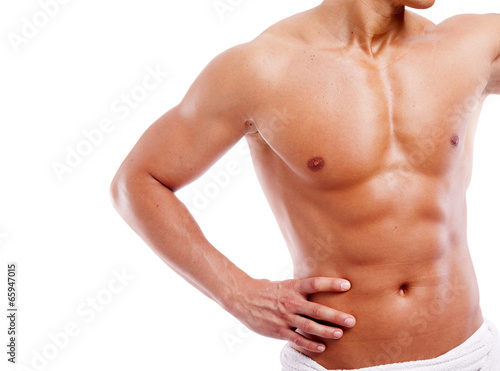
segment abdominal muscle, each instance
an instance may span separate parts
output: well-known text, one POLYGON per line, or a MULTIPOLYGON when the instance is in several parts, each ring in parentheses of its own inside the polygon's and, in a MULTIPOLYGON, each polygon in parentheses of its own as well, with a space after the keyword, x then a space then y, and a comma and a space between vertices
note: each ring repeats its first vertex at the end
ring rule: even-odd
POLYGON ((343 328, 344 336, 337 340, 315 338, 326 345, 326 351, 318 354, 295 348, 328 369, 354 369, 379 365, 435 358, 458 346, 474 333, 483 323, 475 274, 467 243, 466 209, 465 201, 455 183, 418 179, 409 183, 403 193, 383 191, 383 187, 362 187, 358 190, 328 193, 315 193, 310 200, 296 198, 296 203, 287 203, 287 225, 282 224, 294 263, 295 278, 318 277, 335 277, 349 279, 352 288, 346 293, 321 293, 309 296, 309 300, 352 315, 356 318, 356 325, 351 329, 343 328), (324 197, 327 201, 320 202, 314 197, 324 197))
POLYGON ((392 164, 401 165, 403 155, 367 159, 366 171, 348 172, 313 158, 311 164, 304 160, 303 166, 323 166, 320 170, 311 172, 310 168, 292 170, 272 152, 251 147, 257 174, 292 256, 295 278, 332 277, 347 279, 351 282, 351 289, 343 293, 334 292, 311 295, 309 300, 352 315, 357 319, 354 328, 343 328, 344 334, 338 341, 302 334, 327 345, 323 353, 314 353, 290 344, 296 350, 308 356, 327 369, 355 369, 380 365, 435 358, 458 346, 479 329, 483 322, 479 301, 479 291, 467 243, 467 215, 465 194, 470 178, 470 162, 464 153, 458 155, 447 141, 442 150, 443 156, 434 156, 418 171, 410 166, 397 166, 396 173, 392 164))
POLYGON ((481 325, 483 320, 479 306, 478 288, 468 248, 443 237, 436 238, 438 228, 432 224, 409 222, 406 226, 408 238, 397 238, 390 232, 379 226, 380 238, 363 238, 363 228, 351 231, 345 229, 337 235, 346 235, 343 240, 340 236, 332 244, 331 254, 324 254, 320 260, 317 254, 312 265, 307 255, 307 249, 298 249, 294 255, 300 257, 295 266, 297 278, 317 276, 338 277, 350 280, 352 287, 347 293, 323 293, 311 295, 309 300, 354 315, 357 323, 352 329, 344 328, 344 336, 338 340, 330 340, 309 336, 326 344, 326 351, 320 354, 308 352, 291 344, 295 349, 307 355, 327 369, 354 369, 378 365, 434 358, 458 346, 474 333, 481 325), (389 245, 391 239, 395 242, 389 245))

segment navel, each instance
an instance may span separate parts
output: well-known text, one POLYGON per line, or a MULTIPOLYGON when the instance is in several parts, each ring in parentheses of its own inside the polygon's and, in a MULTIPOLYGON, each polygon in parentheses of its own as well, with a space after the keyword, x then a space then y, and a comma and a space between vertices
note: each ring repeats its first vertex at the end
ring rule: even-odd
POLYGON ((405 283, 406 284, 402 284, 399 289, 399 294, 402 296, 406 296, 409 290, 409 285, 405 283))
POLYGON ((459 143, 460 138, 458 137, 460 136, 455 135, 451 137, 450 142, 453 147, 457 147, 459 143))
POLYGON ((309 160, 307 163, 308 168, 312 171, 315 172, 320 170, 324 167, 325 161, 322 157, 314 157, 310 159, 309 160))

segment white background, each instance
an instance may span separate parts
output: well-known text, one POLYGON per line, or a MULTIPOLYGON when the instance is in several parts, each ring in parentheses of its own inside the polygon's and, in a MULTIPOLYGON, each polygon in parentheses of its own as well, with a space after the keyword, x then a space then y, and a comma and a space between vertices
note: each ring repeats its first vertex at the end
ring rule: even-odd
MULTIPOLYGON (((107 191, 116 169, 142 133, 155 119, 178 102, 203 67, 216 55, 229 47, 249 40, 276 21, 316 5, 321 1, 277 0, 232 1, 232 10, 220 16, 213 7, 213 0, 67 1, 44 17, 39 1, 2 2, 0 6, 0 177, 0 308, 1 370, 6 364, 7 323, 6 318, 7 262, 18 263, 18 361, 25 366, 18 370, 193 370, 210 368, 220 370, 279 370, 279 353, 284 343, 248 333, 231 317, 169 270, 125 224, 112 208, 107 191), (98 139, 78 165, 58 179, 53 167, 54 162, 65 163, 68 152, 86 140, 82 130, 93 131, 104 119, 109 119, 113 129, 98 139), (116 112, 116 100, 140 86, 149 69, 161 70, 160 82, 129 112, 116 112), (12 34, 22 35, 25 19, 38 22, 38 31, 17 48, 11 43, 12 34), (91 309, 88 298, 100 300, 99 308, 91 309), (114 275, 125 272, 125 282, 114 281, 114 275)), ((204 202, 193 199, 196 191, 203 192, 211 177, 204 177, 179 196, 195 210, 197 219, 211 242, 255 278, 283 279, 291 275, 290 259, 270 211, 257 184, 243 141, 216 165, 211 175, 224 170, 230 162, 238 168, 228 184, 213 188, 204 202)), ((498 296, 500 245, 500 165, 500 110, 498 97, 491 97, 485 105, 476 140, 475 172, 469 194, 469 241, 479 280, 484 314, 500 324, 500 300, 498 296)), ((433 9, 421 12, 437 23, 455 13, 500 12, 500 6, 496 0, 439 0, 433 9)))

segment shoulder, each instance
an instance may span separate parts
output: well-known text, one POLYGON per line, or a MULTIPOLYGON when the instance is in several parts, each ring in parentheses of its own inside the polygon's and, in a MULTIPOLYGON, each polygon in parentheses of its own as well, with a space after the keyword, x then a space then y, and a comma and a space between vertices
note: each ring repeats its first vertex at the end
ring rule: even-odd
MULTIPOLYGON (((308 17, 302 13, 299 13, 276 23, 265 30, 254 39, 244 45, 244 51, 242 56, 247 62, 247 67, 254 73, 254 77, 257 77, 267 82, 271 79, 276 79, 287 65, 299 54, 308 47, 311 42, 308 38, 309 31, 306 24, 308 17)), ((231 49, 228 53, 234 53, 236 49, 231 49)))
POLYGON ((286 78, 286 73, 292 62, 292 54, 297 53, 298 47, 303 41, 299 31, 290 20, 284 20, 272 26, 250 41, 233 47, 214 57, 206 66, 195 80, 179 105, 180 112, 189 115, 194 114, 215 117, 229 121, 243 121, 251 119, 256 109, 266 103, 281 81, 286 78))
POLYGON ((432 28, 432 31, 443 34, 452 39, 460 40, 476 46, 477 47, 488 47, 494 54, 494 48, 499 46, 500 34, 500 14, 462 14, 449 18, 432 28))
POLYGON ((203 70, 197 78, 188 92, 188 96, 203 95, 203 99, 208 100, 216 99, 223 100, 228 104, 236 100, 239 101, 244 100, 247 106, 254 100, 263 96, 266 90, 272 88, 276 80, 282 76, 294 53, 296 53, 301 42, 301 34, 286 19, 272 26, 250 41, 233 47, 214 57, 203 70))
POLYGON ((252 40, 248 42, 234 47, 220 54, 214 61, 218 61, 223 64, 231 63, 236 67, 236 71, 241 72, 249 72, 261 77, 275 76, 280 68, 296 55, 301 53, 302 50, 309 47, 314 41, 314 31, 313 26, 318 27, 313 21, 310 10, 290 16, 270 26, 252 40))
POLYGON ((430 38, 429 40, 439 43, 441 47, 445 47, 450 53, 460 55, 460 58, 464 58, 475 64, 480 64, 484 63, 488 65, 496 59, 500 53, 500 15, 496 14, 464 14, 451 17, 438 24, 429 26, 425 30, 425 34, 430 38))
POLYGON ((481 80, 485 88, 486 93, 495 93, 500 92, 500 16, 499 14, 464 14, 451 17, 439 24, 428 28, 425 32, 432 37, 436 37, 444 48, 449 52, 453 59, 470 72, 477 72, 476 76, 482 76, 481 80))

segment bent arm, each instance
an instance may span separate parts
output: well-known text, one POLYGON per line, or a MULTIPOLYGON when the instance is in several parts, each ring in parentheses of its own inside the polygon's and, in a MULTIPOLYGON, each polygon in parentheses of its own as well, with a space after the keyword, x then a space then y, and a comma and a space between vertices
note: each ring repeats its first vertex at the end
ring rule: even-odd
POLYGON ((247 133, 249 125, 237 95, 230 92, 239 89, 237 82, 227 71, 236 70, 239 60, 237 48, 218 57, 208 65, 189 90, 182 102, 157 120, 143 135, 120 167, 111 185, 112 200, 117 211, 139 236, 174 270, 206 295, 225 307, 229 304, 229 298, 235 296, 239 286, 247 280, 248 276, 233 264, 207 241, 194 219, 183 204, 179 201, 174 192, 198 177, 225 152, 247 133))
POLYGON ((279 282, 253 279, 237 267, 209 243, 185 206, 177 199, 174 192, 198 177, 225 152, 247 133, 255 130, 249 113, 257 105, 264 79, 260 79, 261 73, 253 73, 249 66, 256 53, 243 52, 244 47, 237 47, 215 59, 200 75, 179 105, 168 112, 151 126, 144 134, 120 167, 112 183, 111 190, 114 206, 125 220, 169 266, 190 283, 241 321, 250 329, 265 336, 292 341, 298 346, 313 352, 325 351, 325 344, 311 340, 310 335, 339 340, 343 330, 335 325, 351 327, 355 325, 355 318, 346 313, 309 301, 309 295, 320 292, 344 292, 350 290, 350 283, 340 278, 317 277, 279 282), (296 329, 308 335, 299 334, 296 329))

